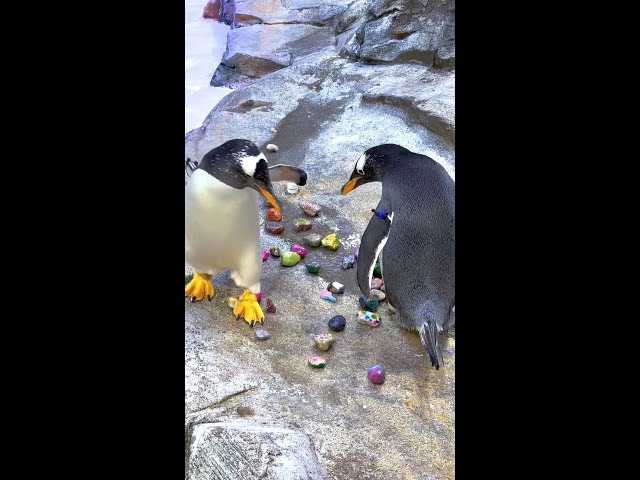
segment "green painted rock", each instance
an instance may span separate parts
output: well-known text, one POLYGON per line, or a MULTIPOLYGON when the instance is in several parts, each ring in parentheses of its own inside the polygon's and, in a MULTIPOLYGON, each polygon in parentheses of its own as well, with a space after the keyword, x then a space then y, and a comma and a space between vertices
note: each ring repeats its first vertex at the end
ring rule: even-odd
POLYGON ((287 251, 289 252, 283 252, 281 255, 281 264, 288 267, 295 266, 301 259, 300 255, 294 252, 293 252, 287 251))
POLYGON ((303 238, 304 243, 306 246, 313 247, 319 247, 323 238, 320 235, 316 234, 310 234, 304 237, 303 238))
POLYGON ((313 274, 317 274, 318 273, 320 268, 320 264, 318 262, 312 261, 311 262, 307 261, 305 264, 306 267, 308 272, 313 274))
POLYGON ((311 225, 312 226, 310 221, 304 218, 298 218, 294 220, 294 222, 295 230, 299 232, 304 231, 311 229, 311 225))
POLYGON ((336 233, 329 235, 322 239, 322 245, 326 248, 330 250, 334 251, 338 249, 340 244, 336 233))
POLYGON ((311 367, 318 368, 324 368, 326 364, 326 360, 322 357, 317 356, 313 356, 308 359, 308 363, 311 367))
POLYGON ((373 274, 375 278, 382 278, 380 263, 376 263, 373 274))

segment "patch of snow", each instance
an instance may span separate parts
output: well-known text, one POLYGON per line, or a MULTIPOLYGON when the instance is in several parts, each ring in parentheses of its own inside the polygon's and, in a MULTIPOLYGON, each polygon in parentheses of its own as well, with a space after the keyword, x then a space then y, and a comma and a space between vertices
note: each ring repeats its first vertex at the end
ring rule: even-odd
POLYGON ((185 0, 185 133, 201 126, 204 120, 221 99, 233 90, 228 88, 210 86, 210 81, 226 49, 226 40, 230 27, 213 19, 205 19, 202 15, 207 0, 185 0))

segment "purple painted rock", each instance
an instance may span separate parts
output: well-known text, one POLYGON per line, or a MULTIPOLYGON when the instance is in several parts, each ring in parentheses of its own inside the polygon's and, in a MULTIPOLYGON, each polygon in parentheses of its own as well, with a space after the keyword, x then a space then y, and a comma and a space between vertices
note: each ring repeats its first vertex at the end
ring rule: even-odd
POLYGON ((312 225, 310 221, 304 218, 298 218, 294 220, 294 222, 295 230, 299 232, 304 231, 311 229, 312 225))
POLYGON ((262 252, 262 259, 264 263, 267 259, 268 259, 270 254, 269 250, 266 250, 262 252))
POLYGON ((302 258, 304 258, 307 254, 308 253, 307 249, 297 244, 293 244, 291 247, 291 251, 296 253, 302 258))
POLYGON ((385 371, 383 365, 375 365, 368 370, 367 376, 370 382, 374 384, 383 384, 385 380, 385 371))
POLYGON ((336 304, 337 300, 332 294, 332 293, 326 290, 321 293, 321 298, 336 304))
POLYGON ((383 284, 383 282, 381 279, 377 278, 372 278, 371 283, 371 289, 381 290, 380 289, 383 284))
POLYGON ((259 304, 261 302, 262 298, 262 294, 260 291, 256 296, 256 300, 259 304))
POLYGON ((274 314, 276 313, 276 309, 271 299, 267 299, 267 305, 266 309, 267 313, 274 314))
POLYGON ((272 222, 268 221, 270 222, 265 222, 265 228, 269 233, 276 234, 281 234, 284 230, 284 225, 280 223, 274 222, 272 222))
POLYGON ((359 248, 357 248, 354 253, 354 256, 357 261, 359 253, 359 248))
POLYGON ((321 211, 321 207, 318 205, 314 203, 307 200, 304 200, 298 203, 302 211, 309 216, 314 217, 321 211))

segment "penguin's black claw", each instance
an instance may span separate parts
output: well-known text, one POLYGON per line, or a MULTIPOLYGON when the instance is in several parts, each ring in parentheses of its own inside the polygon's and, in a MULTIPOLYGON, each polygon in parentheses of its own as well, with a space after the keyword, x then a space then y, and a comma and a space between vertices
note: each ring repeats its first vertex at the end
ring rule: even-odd
POLYGON ((210 296, 207 296, 208 301, 211 301, 212 299, 213 298, 209 295, 210 296))
POLYGON ((191 303, 195 303, 197 299, 195 298, 197 297, 193 296, 191 298, 191 303))
POLYGON ((255 325, 255 321, 251 321, 250 324, 250 328, 253 328, 255 325))

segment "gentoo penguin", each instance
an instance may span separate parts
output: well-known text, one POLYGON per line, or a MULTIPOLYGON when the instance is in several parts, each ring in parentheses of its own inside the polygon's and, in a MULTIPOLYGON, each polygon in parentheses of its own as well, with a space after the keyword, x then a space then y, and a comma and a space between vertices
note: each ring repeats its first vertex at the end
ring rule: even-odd
MULTIPOLYGON (((233 310, 237 318, 242 318, 253 327, 256 322, 263 323, 264 315, 257 300, 260 290, 260 280, 262 264, 259 227, 258 193, 280 212, 280 206, 272 190, 271 174, 266 157, 252 142, 242 139, 235 139, 222 144, 205 155, 191 174, 185 192, 185 261, 194 271, 193 280, 185 286, 185 295, 195 302, 206 297, 210 300, 215 292, 211 277, 222 270, 230 269, 232 278, 244 291, 233 310)), ((305 185, 307 176, 303 170, 287 165, 278 165, 272 168, 275 181, 286 180, 305 185)))
POLYGON ((455 183, 443 167, 431 158, 414 153, 396 144, 385 144, 368 149, 357 161, 350 179, 342 188, 343 196, 364 183, 378 181, 382 183, 382 197, 362 237, 357 264, 357 280, 361 291, 367 296, 371 288, 370 281, 379 256, 386 296, 402 327, 419 332, 421 339, 429 354, 433 366, 438 370, 442 356, 438 338, 441 331, 452 326, 455 318, 452 309, 455 305, 455 183))

